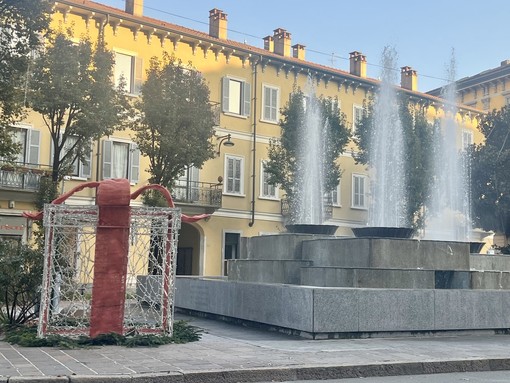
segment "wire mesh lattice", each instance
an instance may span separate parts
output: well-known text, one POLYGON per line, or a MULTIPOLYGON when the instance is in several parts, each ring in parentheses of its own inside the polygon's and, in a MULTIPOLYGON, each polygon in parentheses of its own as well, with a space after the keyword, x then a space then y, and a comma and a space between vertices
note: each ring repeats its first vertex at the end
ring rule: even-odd
MULTIPOLYGON (((97 206, 48 205, 44 208, 45 246, 45 264, 43 277, 41 307, 38 332, 40 337, 52 334, 81 335, 89 335, 92 298, 92 288, 94 281, 94 268, 96 237, 99 218, 99 210, 97 206)), ((173 322, 174 287, 178 233, 181 222, 180 208, 131 207, 129 234, 128 255, 126 269, 126 293, 124 307, 123 330, 125 334, 148 332, 171 334, 173 322)))

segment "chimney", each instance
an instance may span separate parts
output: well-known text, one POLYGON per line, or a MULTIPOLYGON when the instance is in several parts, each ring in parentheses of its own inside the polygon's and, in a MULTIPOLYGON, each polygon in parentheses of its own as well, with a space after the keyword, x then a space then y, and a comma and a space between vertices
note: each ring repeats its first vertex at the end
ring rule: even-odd
POLYGON ((356 51, 349 53, 350 57, 350 73, 357 76, 364 78, 366 78, 367 75, 366 70, 367 65, 366 60, 366 56, 361 53, 361 52, 356 51))
POLYGON ((225 40, 227 39, 227 14, 220 10, 216 8, 210 10, 209 21, 209 35, 213 37, 225 40))
POLYGON ((263 38, 264 44, 264 49, 270 52, 274 52, 274 40, 272 36, 267 36, 263 38))
POLYGON ((409 66, 405 66, 401 68, 401 87, 412 91, 416 91, 418 90, 417 83, 417 72, 409 66))
POLYGON ((505 59, 507 60, 503 60, 501 63, 501 66, 505 66, 510 64, 510 59, 505 59))
POLYGON ((293 52, 293 57, 301 60, 305 60, 305 46, 301 44, 296 44, 292 46, 293 52))
POLYGON ((283 56, 290 57, 291 53, 291 34, 284 29, 280 28, 274 30, 274 53, 278 54, 283 56))
POLYGON ((126 0, 125 5, 125 10, 126 12, 135 16, 143 16, 143 0, 126 0))

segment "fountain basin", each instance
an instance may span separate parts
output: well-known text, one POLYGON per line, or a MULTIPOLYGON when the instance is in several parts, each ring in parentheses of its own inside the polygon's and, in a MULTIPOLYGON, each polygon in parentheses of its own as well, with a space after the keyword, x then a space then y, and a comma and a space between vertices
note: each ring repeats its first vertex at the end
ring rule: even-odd
POLYGON ((413 237, 415 230, 411 228, 401 227, 362 227, 360 228, 352 228, 354 235, 359 238, 365 238, 369 237, 374 238, 393 238, 408 239, 413 237))
POLYGON ((287 232, 291 233, 310 234, 330 235, 334 235, 338 227, 338 226, 334 225, 316 224, 290 224, 285 226, 287 230, 287 232))

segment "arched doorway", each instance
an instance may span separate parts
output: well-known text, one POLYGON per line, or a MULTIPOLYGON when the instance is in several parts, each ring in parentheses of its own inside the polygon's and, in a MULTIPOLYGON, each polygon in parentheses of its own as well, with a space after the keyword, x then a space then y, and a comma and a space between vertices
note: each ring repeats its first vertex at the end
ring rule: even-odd
POLYGON ((176 274, 179 275, 200 275, 200 260, 202 249, 201 233, 199 229, 191 224, 183 223, 179 232, 177 257, 176 274))

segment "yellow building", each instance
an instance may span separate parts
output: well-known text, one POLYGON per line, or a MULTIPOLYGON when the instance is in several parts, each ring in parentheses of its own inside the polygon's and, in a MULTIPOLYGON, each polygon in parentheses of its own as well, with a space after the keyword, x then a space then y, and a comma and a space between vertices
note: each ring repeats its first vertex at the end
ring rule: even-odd
MULTIPOLYGON (((264 168, 270 138, 280 136, 279 113, 296 85, 304 89, 309 75, 315 80, 317 95, 336 98, 351 127, 355 129, 364 101, 377 90, 380 81, 367 77, 367 58, 360 52, 350 52, 350 69, 345 71, 316 64, 305 60, 306 49, 302 44, 291 44, 291 33, 278 27, 273 34, 263 39, 263 49, 228 39, 227 14, 217 8, 210 11, 209 34, 143 16, 143 1, 126 0, 126 10, 116 9, 86 0, 60 0, 55 3, 51 27, 72 26, 77 37, 87 35, 94 41, 103 27, 107 47, 116 53, 115 77, 124 74, 132 98, 137 96, 151 56, 162 57, 165 51, 186 62, 190 61, 208 82, 212 101, 218 108, 216 134, 217 156, 205 163, 202 169, 191 168, 181 179, 172 193, 185 214, 213 213, 210 219, 182 226, 179 241, 178 274, 222 276, 225 272, 225 260, 237 257, 241 236, 251 236, 284 231, 284 218, 281 213, 281 192, 265 183, 264 168), (235 146, 224 146, 225 142, 233 142, 235 146)), ((32 113, 18 126, 18 139, 24 146, 18 160, 23 166, 16 169, 2 169, 0 175, 0 235, 27 236, 27 223, 21 217, 22 211, 33 210, 33 201, 40 177, 38 170, 50 161, 50 137, 39 115, 32 113)), ((148 182, 147 160, 139 155, 129 131, 121 131, 102 139, 92 147, 90 166, 77 162, 73 174, 66 178, 60 187, 66 191, 83 181, 122 177, 130 179, 134 190, 148 182)), ((350 148, 339 159, 343 173, 339 187, 333 194, 333 208, 329 223, 339 225, 337 235, 352 235, 350 228, 365 225, 368 205, 368 174, 365 166, 355 165, 350 148)), ((425 108, 430 121, 444 116, 444 101, 434 96, 417 92, 417 74, 410 66, 402 67, 401 91, 407 93, 419 107, 425 108)), ((479 110, 461 105, 456 119, 464 126, 458 135, 458 147, 469 135, 473 141, 479 110)), ((84 191, 67 202, 71 204, 94 204, 94 192, 84 191)))
MULTIPOLYGON (((474 75, 460 79, 455 83, 457 92, 457 101, 462 104, 488 112, 496 109, 500 109, 505 106, 510 104, 510 60, 505 60, 501 62, 499 67, 493 68, 474 75)), ((436 96, 440 96, 441 92, 441 88, 433 90, 427 93, 436 96)))

